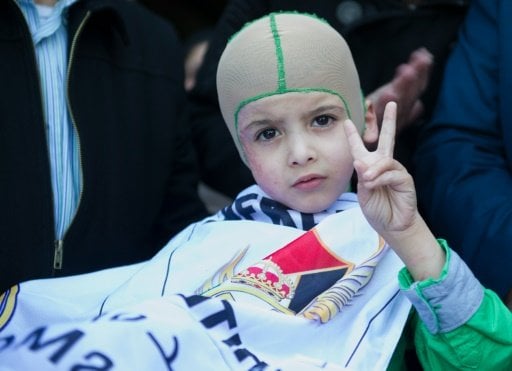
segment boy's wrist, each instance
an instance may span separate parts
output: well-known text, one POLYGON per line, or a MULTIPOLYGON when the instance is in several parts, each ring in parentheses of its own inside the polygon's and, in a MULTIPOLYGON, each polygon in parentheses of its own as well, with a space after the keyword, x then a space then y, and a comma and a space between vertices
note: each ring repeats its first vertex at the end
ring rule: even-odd
POLYGON ((402 292, 409 298, 429 332, 433 334, 449 332, 467 322, 479 307, 483 299, 484 289, 460 257, 448 247, 446 241, 440 239, 436 241, 445 253, 446 263, 439 278, 416 281, 407 269, 402 269, 399 274, 399 282, 402 292))
POLYGON ((405 230, 387 233, 382 236, 404 263, 414 279, 417 281, 422 281, 429 278, 439 278, 446 260, 446 256, 444 251, 440 246, 432 233, 419 213, 410 227, 405 230))

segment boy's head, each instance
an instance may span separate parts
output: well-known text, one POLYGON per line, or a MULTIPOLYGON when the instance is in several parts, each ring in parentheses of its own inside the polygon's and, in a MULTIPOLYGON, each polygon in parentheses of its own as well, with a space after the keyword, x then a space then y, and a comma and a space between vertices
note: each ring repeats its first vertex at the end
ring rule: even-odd
POLYGON ((307 212, 319 211, 327 207, 347 188, 352 172, 352 160, 342 125, 345 119, 350 118, 362 132, 365 122, 365 113, 359 79, 349 48, 341 35, 324 21, 312 15, 293 13, 273 13, 249 24, 231 38, 221 57, 217 72, 217 86, 220 106, 224 118, 242 158, 250 168, 257 182, 270 196, 292 208, 307 212))

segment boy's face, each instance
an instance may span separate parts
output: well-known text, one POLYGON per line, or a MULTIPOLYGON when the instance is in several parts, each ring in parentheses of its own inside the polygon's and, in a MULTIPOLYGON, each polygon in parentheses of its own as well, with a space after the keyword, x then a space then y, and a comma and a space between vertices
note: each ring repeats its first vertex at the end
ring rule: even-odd
POLYGON ((306 213, 318 212, 326 209, 348 188, 353 169, 352 160, 343 126, 344 121, 349 118, 342 102, 336 95, 320 92, 289 93, 267 97, 250 103, 243 107, 238 116, 239 139, 248 163, 256 182, 269 196, 291 208, 306 213))

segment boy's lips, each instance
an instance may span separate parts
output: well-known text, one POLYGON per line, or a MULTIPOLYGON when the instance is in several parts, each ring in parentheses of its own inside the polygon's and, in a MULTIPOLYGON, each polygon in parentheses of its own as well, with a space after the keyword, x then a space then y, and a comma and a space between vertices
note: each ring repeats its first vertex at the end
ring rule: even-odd
POLYGON ((311 175, 304 176, 299 178, 293 185, 293 187, 302 190, 311 190, 317 188, 326 178, 326 177, 319 175, 315 174, 311 174, 311 175))

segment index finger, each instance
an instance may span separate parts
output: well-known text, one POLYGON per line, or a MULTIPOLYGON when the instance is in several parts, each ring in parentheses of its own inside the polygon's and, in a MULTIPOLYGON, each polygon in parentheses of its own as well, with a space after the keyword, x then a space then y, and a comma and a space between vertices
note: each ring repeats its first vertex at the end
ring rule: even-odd
POLYGON ((395 102, 388 102, 385 108, 381 130, 379 137, 377 151, 382 154, 393 158, 394 146, 395 142, 396 120, 397 106, 395 102))
POLYGON ((351 120, 347 119, 344 124, 345 133, 347 137, 350 151, 354 160, 361 158, 368 153, 368 152, 357 129, 351 120))

